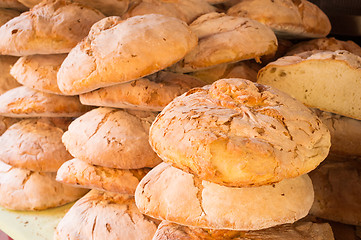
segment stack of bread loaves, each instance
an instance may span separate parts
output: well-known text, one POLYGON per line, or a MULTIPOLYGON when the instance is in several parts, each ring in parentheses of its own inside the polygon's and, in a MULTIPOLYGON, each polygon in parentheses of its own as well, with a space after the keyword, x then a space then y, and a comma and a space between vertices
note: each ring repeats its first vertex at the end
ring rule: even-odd
POLYGON ((242 79, 221 79, 208 86, 193 89, 172 101, 157 117, 150 130, 150 142, 152 147, 165 162, 152 169, 141 181, 136 190, 136 203, 141 212, 155 218, 180 224, 184 227, 162 222, 154 239, 196 239, 259 239, 270 234, 276 239, 283 239, 288 236, 292 239, 333 239, 332 232, 329 226, 310 223, 299 223, 293 226, 291 224, 307 215, 313 203, 313 189, 311 179, 305 174, 314 169, 327 156, 330 145, 330 135, 325 125, 308 109, 299 102, 278 90, 242 79), (277 228, 271 228, 282 224, 290 224, 277 228))

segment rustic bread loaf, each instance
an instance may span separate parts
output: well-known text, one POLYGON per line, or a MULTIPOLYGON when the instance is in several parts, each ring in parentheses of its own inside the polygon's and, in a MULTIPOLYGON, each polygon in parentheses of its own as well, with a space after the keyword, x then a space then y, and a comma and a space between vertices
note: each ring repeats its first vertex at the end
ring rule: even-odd
POLYGON ((29 11, 23 13, 19 16, 14 18, 0 27, 0 54, 5 55, 23 56, 37 54, 52 54, 67 53, 83 38, 87 35, 92 25, 96 22, 105 17, 103 14, 96 10, 67 0, 46 0, 36 6, 29 11))
POLYGON ((11 75, 10 73, 11 67, 14 63, 15 64, 18 59, 17 57, 7 56, 0 56, 0 95, 13 88, 15 88, 21 86, 11 75))
POLYGON ((267 228, 286 223, 292 223, 307 215, 313 203, 313 189, 311 180, 307 175, 303 175, 296 178, 286 179, 276 184, 257 187, 243 188, 237 188, 227 187, 201 180, 193 175, 184 172, 165 163, 162 163, 153 169, 142 179, 135 192, 135 198, 137 206, 141 212, 152 217, 173 222, 184 225, 215 229, 244 230, 257 230, 267 228))
POLYGON ((292 178, 306 173, 314 169, 328 154, 330 146, 330 135, 326 126, 306 107, 301 103, 282 92, 270 87, 258 84, 242 79, 221 79, 209 86, 193 89, 172 101, 157 117, 150 130, 150 144, 162 159, 176 167, 196 175, 202 179, 223 185, 236 187, 251 186, 256 186, 278 182, 286 178, 292 178))
POLYGON ((83 93, 102 87, 113 85, 137 79, 161 70, 169 66, 183 58, 197 43, 197 37, 184 22, 176 18, 155 14, 148 14, 150 15, 136 16, 123 21, 118 17, 109 17, 102 20, 93 26, 88 36, 73 49, 63 63, 58 73, 58 83, 59 87, 63 93, 71 95, 83 93))
POLYGON ((258 82, 262 84, 266 84, 285 92, 302 102, 309 107, 321 109, 321 110, 361 120, 361 91, 358 90, 361 88, 361 57, 342 50, 333 52, 325 51, 326 52, 310 53, 306 52, 301 55, 283 57, 261 69, 258 74, 258 82))

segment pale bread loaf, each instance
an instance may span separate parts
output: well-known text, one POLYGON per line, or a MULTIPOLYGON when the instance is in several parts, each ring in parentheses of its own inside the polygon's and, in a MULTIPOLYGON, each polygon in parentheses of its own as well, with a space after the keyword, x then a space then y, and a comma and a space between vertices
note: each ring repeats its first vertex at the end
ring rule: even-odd
POLYGON ((247 18, 230 16, 220 13, 215 12, 203 15, 190 24, 192 31, 199 37, 199 44, 179 62, 175 66, 171 66, 173 70, 179 72, 190 72, 211 67, 219 64, 249 59, 258 59, 264 55, 275 53, 277 49, 277 39, 271 29, 264 25, 256 21, 247 18))
POLYGON ((135 111, 107 108, 98 108, 89 112, 78 118, 70 124, 68 131, 64 133, 62 140, 67 149, 74 157, 94 165, 113 168, 126 169, 135 169, 147 167, 153 167, 161 162, 161 160, 148 144, 148 134, 151 123, 156 118, 156 113, 151 112, 135 111))
POLYGON ((132 170, 120 169, 109 168, 92 165, 78 159, 73 159, 66 162, 61 166, 57 172, 56 181, 77 186, 85 188, 97 189, 102 191, 106 191, 125 194, 134 195, 135 190, 140 181, 146 174, 150 170, 145 168, 132 170))
POLYGON ((361 165, 361 160, 352 160, 348 159, 344 161, 337 161, 330 159, 326 159, 318 168, 310 173, 311 178, 314 186, 315 194, 315 200, 310 213, 318 217, 342 223, 361 226, 361 165))
POLYGON ((326 126, 306 107, 301 103, 280 91, 274 88, 254 83, 247 80, 233 78, 235 79, 221 79, 211 85, 191 90, 171 102, 157 117, 153 123, 150 132, 150 143, 153 148, 162 159, 176 167, 196 175, 202 179, 223 185, 236 187, 249 186, 256 186, 278 182, 285 178, 293 178, 313 170, 328 154, 330 146, 330 135, 326 126))
POLYGON ((96 22, 105 17, 103 14, 96 10, 67 0, 46 0, 41 3, 27 12, 22 13, 20 16, 14 18, 0 27, 0 54, 5 55, 23 56, 37 54, 52 54, 67 53, 83 38, 87 35, 92 25, 96 22))
POLYGON ((325 50, 330 51, 345 50, 361 57, 361 47, 351 40, 345 41, 338 40, 332 37, 333 38, 325 38, 315 39, 308 41, 299 43, 290 48, 286 55, 290 56, 291 55, 295 55, 304 52, 318 50, 325 50))
POLYGON ((307 175, 303 175, 296 178, 286 179, 276 184, 257 187, 245 188, 235 188, 227 187, 201 180, 193 175, 172 167, 165 163, 161 163, 150 171, 141 181, 136 190, 135 194, 135 198, 137 206, 141 212, 152 217, 173 222, 184 225, 215 229, 244 230, 257 230, 267 228, 286 223, 292 223, 307 215, 313 203, 313 189, 311 180, 307 175))
POLYGON ((0 116, 0 136, 13 124, 17 122, 22 119, 16 118, 11 118, 0 116))
POLYGON ((134 80, 161 70, 169 66, 183 58, 197 43, 197 37, 190 29, 187 24, 176 18, 155 14, 148 14, 150 15, 137 16, 123 20, 118 17, 109 17, 102 20, 93 26, 88 36, 73 49, 63 63, 58 73, 58 83, 59 87, 63 93, 71 95, 83 93, 102 87, 113 85, 134 80))
POLYGON ((331 27, 330 21, 324 12, 314 4, 306 0, 243 0, 228 9, 227 14, 250 18, 258 21, 272 28, 276 35, 283 38, 313 38, 324 37, 329 34, 331 27))
POLYGON ((206 85, 206 83, 194 77, 188 75, 162 71, 133 81, 99 89, 88 93, 82 94, 79 97, 82 104, 88 105, 121 108, 125 108, 148 111, 160 111, 170 102, 176 97, 191 89, 192 88, 206 85))
POLYGON ((22 86, 10 90, 0 96, 0 115, 11 117, 77 117, 88 111, 93 108, 88 106, 82 105, 79 100, 78 96, 62 96, 38 91, 22 86))
POLYGON ((14 9, 8 9, 0 8, 0 26, 4 24, 13 18, 18 16, 19 14, 20 16, 20 12, 14 9))
POLYGON ((56 94, 62 94, 58 87, 57 82, 57 73, 62 63, 67 55, 65 54, 58 54, 56 55, 35 55, 22 57, 15 63, 10 72, 13 77, 21 84, 30 88, 44 92, 56 94))
POLYGON ((334 239, 331 227, 327 223, 297 222, 293 224, 288 224, 256 231, 247 231, 213 230, 191 227, 184 226, 164 221, 161 222, 152 240, 229 240, 332 240, 334 239))
POLYGON ((261 69, 258 74, 258 82, 262 84, 266 84, 283 91, 302 102, 309 107, 316 108, 326 111, 361 120, 361 91, 358 90, 361 88, 361 57, 342 50, 332 52, 326 51, 312 54, 307 52, 297 56, 289 56, 281 58, 261 69))
POLYGON ((0 0, 0 8, 5 8, 14 9, 20 11, 26 11, 28 8, 18 1, 16 0, 0 0))
POLYGON ((12 167, 0 161, 0 205, 8 209, 17 210, 40 210, 60 206, 76 200, 85 194, 88 190, 76 188, 59 183, 55 180, 56 173, 35 172, 23 169, 12 167))
MULTIPOLYGON (((27 169, 32 171, 43 172, 56 172, 61 165, 66 161, 72 158, 70 154, 66 150, 61 140, 64 130, 49 119, 27 119, 16 123, 9 127, 1 137, 0 135, 0 144, 1 148, 0 153, 0 160, 14 167, 27 169)), ((63 120, 69 124, 70 124, 71 120, 67 119, 63 120)))
POLYGON ((0 56, 0 95, 13 88, 15 88, 21 86, 10 74, 11 68, 12 65, 15 64, 18 59, 17 57, 7 56, 0 56))
POLYGON ((134 198, 131 196, 106 192, 102 192, 95 190, 91 190, 90 192, 74 204, 59 223, 56 229, 54 239, 59 240, 99 239, 116 240, 151 240, 157 228, 157 223, 141 214, 134 203, 134 198))

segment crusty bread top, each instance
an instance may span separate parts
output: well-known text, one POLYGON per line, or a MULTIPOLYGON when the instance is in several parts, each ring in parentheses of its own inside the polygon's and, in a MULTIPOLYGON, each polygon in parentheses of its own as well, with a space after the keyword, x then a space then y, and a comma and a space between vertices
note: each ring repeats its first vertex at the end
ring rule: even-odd
POLYGON ((277 39, 272 30, 268 27, 254 20, 248 18, 229 16, 222 13, 213 12, 201 16, 190 24, 191 29, 199 37, 199 44, 190 52, 182 60, 172 67, 175 71, 182 72, 190 72, 211 67, 215 65, 230 62, 235 62, 247 59, 258 59, 264 55, 275 53, 277 49, 277 39))
POLYGON ((20 16, 14 18, 0 27, 0 54, 7 55, 23 56, 37 54, 50 54, 67 53, 83 38, 87 35, 92 25, 96 22, 105 17, 103 14, 96 10, 67 0, 45 0, 27 12, 22 13, 20 16))
POLYGON ((16 10, 12 9, 8 9, 0 8, 0 26, 4 24, 13 18, 21 14, 20 13, 20 12, 16 10))
POLYGON ((153 240, 230 240, 332 240, 334 239, 331 227, 328 223, 316 223, 299 221, 293 224, 287 224, 262 230, 244 232, 246 231, 217 230, 213 230, 191 227, 184 226, 176 224, 170 222, 162 221, 158 228, 153 240))
POLYGON ((197 43, 197 37, 184 22, 176 18, 166 16, 157 14, 148 14, 150 15, 136 16, 123 21, 118 17, 109 17, 100 21, 93 26, 88 36, 73 49, 63 63, 58 73, 58 83, 59 87, 63 93, 71 95, 83 93, 102 87, 109 86, 137 79, 163 69, 178 61, 186 55, 197 43))
POLYGON ((55 55, 35 55, 22 57, 15 63, 10 72, 13 77, 20 83, 30 88, 44 92, 56 94, 62 94, 58 87, 57 82, 57 73, 63 61, 67 55, 65 54, 57 54, 55 55))
POLYGON ((12 117, 77 117, 88 111, 93 108, 88 106, 82 105, 79 100, 78 96, 63 96, 46 93, 38 91, 22 86, 10 90, 0 96, 0 115, 12 117))
POLYGON ((26 11, 28 8, 21 3, 17 0, 1 0, 0 3, 0 8, 5 8, 14 9, 20 11, 26 11))
POLYGON ((184 74, 162 71, 161 71, 145 77, 125 83, 118 84, 113 86, 102 88, 88 93, 82 94, 79 96, 81 103, 86 105, 101 106, 120 108, 125 108, 148 111, 160 111, 170 102, 176 97, 191 89, 191 88, 203 86, 207 84, 197 78, 184 74))
POLYGON ((157 117, 150 130, 150 142, 152 147, 164 161, 184 170, 194 174, 205 180, 229 186, 257 186, 280 181, 285 178, 292 178, 311 171, 327 156, 330 146, 330 134, 325 125, 306 107, 301 103, 282 92, 270 87, 258 84, 242 79, 221 79, 211 85, 191 90, 171 102, 157 117))
MULTIPOLYGON (((65 147, 62 143, 61 138, 64 132, 62 128, 58 127, 54 122, 49 119, 27 119, 16 123, 9 127, 1 137, 0 135, 0 146, 2 146, 0 153, 0 160, 12 166, 40 172, 56 172, 61 165, 66 161, 72 158, 70 154, 66 151, 65 147)), ((69 125, 71 120, 65 120, 69 125)))
POLYGON ((325 37, 331 31, 331 25, 329 20, 325 13, 314 4, 306 0, 248 0, 243 0, 229 9, 227 14, 251 18, 260 22, 272 28, 278 36, 289 38, 310 38, 325 37))
POLYGON ((62 139, 68 151, 75 157, 88 163, 105 167, 124 169, 135 169, 147 167, 153 167, 162 161, 151 148, 148 142, 148 134, 151 123, 156 118, 156 113, 150 112, 136 111, 107 108, 97 108, 81 116, 71 123, 67 132, 65 132, 62 139))
POLYGON ((0 95, 13 88, 15 88, 21 86, 10 74, 11 68, 12 65, 15 64, 18 59, 17 57, 7 56, 0 56, 0 95))
POLYGON ((332 37, 333 38, 325 38, 315 39, 308 41, 299 43, 290 48, 286 55, 293 55, 298 54, 304 52, 317 50, 330 51, 345 50, 361 57, 361 47, 351 40, 345 41, 338 40, 332 37))
POLYGON ((141 181, 136 189, 135 196, 137 206, 141 212, 152 217, 177 223, 183 225, 214 229, 245 230, 258 230, 286 223, 292 223, 307 215, 313 203, 313 189, 311 180, 306 174, 295 178, 287 179, 275 184, 248 188, 241 188, 227 187, 201 180, 195 176, 184 172, 165 163, 161 163, 150 171, 141 181))

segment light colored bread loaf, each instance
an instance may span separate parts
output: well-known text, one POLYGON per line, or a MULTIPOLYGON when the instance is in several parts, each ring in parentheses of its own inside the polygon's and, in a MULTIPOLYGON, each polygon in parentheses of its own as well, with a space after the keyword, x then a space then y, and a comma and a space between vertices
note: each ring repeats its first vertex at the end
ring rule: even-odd
POLYGON ((229 240, 334 240, 332 230, 329 224, 325 223, 299 222, 293 223, 256 231, 247 231, 213 230, 191 227, 184 226, 164 221, 159 226, 152 240, 229 240))
POLYGON ((173 67, 174 71, 181 72, 190 72, 211 67, 219 64, 255 58, 256 60, 265 55, 275 53, 277 49, 277 39, 271 29, 264 25, 256 21, 246 18, 230 16, 220 13, 213 12, 208 14, 203 15, 190 24, 192 31, 198 36, 199 40, 198 45, 173 67))
POLYGON ((188 75, 162 71, 133 81, 99 89, 79 96, 81 103, 87 105, 121 108, 125 108, 148 111, 160 111, 170 102, 176 97, 191 89, 192 88, 206 85, 206 83, 194 77, 188 75))
POLYGON ((0 96, 0 115, 11 117, 75 117, 79 116, 93 108, 88 106, 82 105, 79 100, 78 96, 63 96, 46 93, 38 91, 22 86, 10 90, 0 96))
POLYGON ((162 163, 153 169, 142 179, 135 192, 135 197, 137 206, 141 212, 152 217, 173 222, 184 225, 206 228, 217 229, 242 230, 257 230, 267 228, 286 223, 292 223, 307 215, 313 203, 313 189, 311 180, 307 175, 303 175, 296 178, 286 179, 276 184, 257 187, 245 188, 235 188, 227 187, 201 180, 193 175, 184 172, 165 163, 162 163))
POLYGON ((21 86, 15 79, 11 76, 10 71, 12 65, 15 64, 18 59, 17 57, 7 56, 0 56, 0 95, 13 88, 15 88, 21 86))
POLYGON ((71 95, 83 93, 102 87, 113 85, 134 80, 161 70, 169 66, 183 58, 197 43, 197 37, 190 29, 187 24, 176 18, 155 14, 132 17, 124 21, 117 17, 109 17, 102 20, 93 26, 88 36, 73 49, 63 63, 58 73, 58 83, 59 87, 63 93, 71 95))
POLYGON ((211 12, 213 12, 217 9, 211 5, 204 0, 174 0, 170 1, 166 0, 142 0, 132 5, 132 6, 127 12, 124 16, 124 18, 127 18, 140 15, 151 14, 160 14, 172 17, 176 17, 189 24, 195 19, 201 15, 211 12))
POLYGON ((74 157, 91 164, 106 167, 124 169, 135 169, 147 167, 153 167, 161 162, 161 160, 148 144, 148 134, 151 123, 156 118, 156 113, 150 112, 135 111, 107 108, 98 108, 89 112, 78 118, 70 124, 68 131, 64 133, 62 140, 67 149, 74 157))
POLYGON ((26 11, 28 8, 18 1, 16 0, 1 0, 0 3, 0 8, 5 8, 14 9, 20 11, 26 11))
POLYGON ((324 50, 330 51, 345 50, 361 57, 361 47, 351 40, 345 41, 338 40, 332 37, 333 38, 321 38, 299 43, 290 48, 286 55, 290 56, 309 51, 321 50, 326 51, 324 50))
MULTIPOLYGON (((16 123, 9 127, 1 137, 0 135, 0 144, 1 148, 0 153, 0 160, 14 167, 27 169, 32 171, 43 172, 56 172, 61 165, 66 161, 72 158, 70 154, 66 150, 61 140, 64 130, 57 126, 55 123, 48 119, 27 119, 16 123)), ((65 120, 69 125, 71 120, 65 120)))
POLYGON ((40 210, 60 206, 76 200, 85 194, 87 190, 79 188, 76 188, 59 183, 55 179, 56 173, 35 172, 23 169, 12 167, 0 161, 0 205, 8 209, 17 210, 40 210))
POLYGON ((315 200, 310 213, 318 217, 342 223, 361 226, 361 165, 361 161, 359 160, 336 161, 331 159, 328 159, 316 169, 309 174, 311 178, 315 189, 315 200))
POLYGON ((116 240, 151 240, 157 228, 157 224, 155 222, 141 214, 134 203, 134 198, 130 196, 92 190, 86 195, 74 204, 57 226, 55 233, 54 239, 59 240, 99 239, 116 240))
POLYGON ((162 159, 176 167, 196 175, 202 179, 223 185, 237 187, 256 186, 278 182, 286 178, 293 178, 313 170, 327 156, 330 146, 330 135, 326 126, 306 107, 301 103, 280 91, 270 87, 253 83, 247 80, 236 79, 221 79, 211 85, 191 90, 171 102, 157 117, 150 130, 150 144, 162 159))
POLYGON ((227 12, 227 14, 250 18, 258 21, 272 28, 276 35, 283 38, 315 38, 324 37, 330 33, 331 25, 329 20, 325 13, 314 4, 306 0, 300 0, 296 1, 292 0, 243 0, 230 8, 227 12))
POLYGON ((330 131, 331 137, 331 144, 330 153, 336 156, 343 157, 361 157, 361 121, 354 119, 331 113, 318 110, 319 109, 312 109, 326 126, 327 126, 330 131))
POLYGON ((13 124, 17 122, 22 119, 16 118, 9 118, 1 116, 0 117, 0 136, 13 124))
POLYGON ((135 190, 140 181, 146 174, 150 170, 145 168, 139 169, 129 170, 109 168, 92 165, 78 159, 73 159, 66 162, 61 166, 57 172, 56 181, 77 186, 85 188, 97 189, 101 191, 106 191, 124 194, 134 195, 135 190))
POLYGON ((14 9, 8 9, 0 8, 0 26, 4 24, 13 18, 18 16, 19 14, 20 16, 20 12, 14 9))
POLYGON ((96 10, 67 0, 46 0, 30 10, 11 20, 0 27, 0 54, 7 55, 21 56, 39 54, 52 54, 67 53, 83 38, 87 35, 92 25, 96 22, 105 17, 103 14, 96 10))
POLYGON ((57 82, 57 73, 62 63, 67 55, 65 54, 58 54, 56 55, 35 55, 22 57, 15 63, 10 72, 13 77, 21 84, 30 88, 44 92, 56 94, 62 94, 58 87, 57 82))
POLYGON ((361 57, 348 52, 340 50, 335 52, 328 51, 316 53, 304 53, 303 55, 283 57, 261 69, 258 74, 258 83, 269 85, 287 93, 302 102, 309 107, 316 108, 326 111, 361 120, 361 91, 358 90, 361 88, 361 57))

